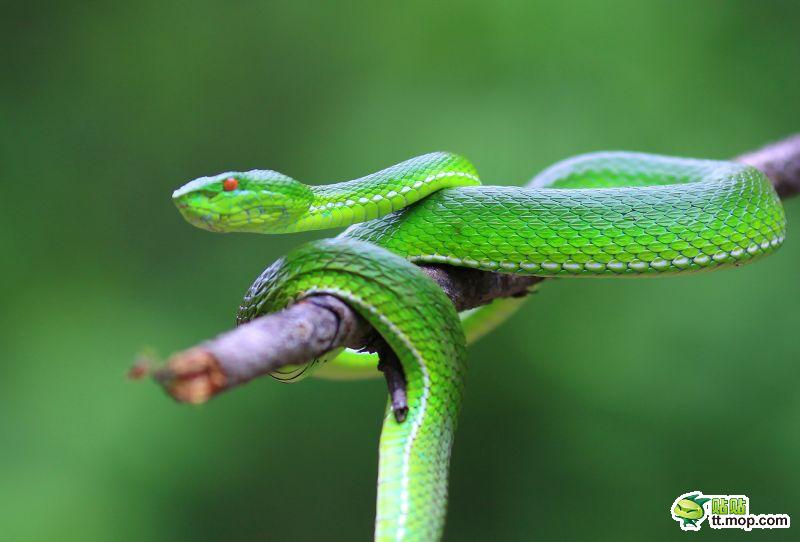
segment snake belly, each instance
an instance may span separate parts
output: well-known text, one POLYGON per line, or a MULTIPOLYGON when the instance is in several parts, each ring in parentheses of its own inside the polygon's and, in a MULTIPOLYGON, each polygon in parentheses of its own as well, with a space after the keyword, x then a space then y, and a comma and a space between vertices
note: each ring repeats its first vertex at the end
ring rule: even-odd
MULTIPOLYGON (((407 379, 409 414, 405 422, 397 423, 387 406, 381 439, 375 539, 436 542, 441 536, 447 499, 447 470, 462 390, 465 364, 464 335, 453 306, 439 288, 411 263, 441 263, 503 273, 566 277, 616 277, 665 276, 739 265, 774 251, 783 241, 786 229, 783 208, 769 180, 757 169, 732 162, 669 157, 631 152, 604 152, 578 156, 559 163, 538 174, 527 187, 480 186, 474 167, 462 157, 449 153, 430 153, 359 179, 323 186, 309 186, 272 171, 230 172, 191 181, 172 196, 185 218, 198 227, 215 231, 282 233, 351 225, 337 238, 303 245, 272 265, 251 286, 236 317, 239 323, 283 308, 301 298, 324 292, 343 298, 380 333, 399 358, 407 379)), ((349 353, 326 365, 334 369, 375 373, 375 358, 349 353)), ((503 319, 482 317, 481 333, 503 319)), ((281 379, 290 380, 307 372, 303 367, 281 379)), ((501 304, 480 311, 511 311, 501 304)))

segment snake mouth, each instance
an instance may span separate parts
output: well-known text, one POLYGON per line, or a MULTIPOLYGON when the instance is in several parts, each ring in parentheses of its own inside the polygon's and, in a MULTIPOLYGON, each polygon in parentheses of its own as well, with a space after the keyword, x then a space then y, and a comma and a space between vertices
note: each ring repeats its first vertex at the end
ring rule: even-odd
POLYGON ((274 228, 278 228, 290 222, 298 213, 292 214, 289 201, 280 194, 262 190, 257 192, 250 191, 213 193, 196 192, 179 194, 173 201, 182 216, 192 225, 213 232, 267 232, 274 228))
POLYGON ((266 222, 277 221, 286 213, 279 209, 268 209, 260 205, 253 205, 248 207, 232 209, 228 211, 189 203, 182 201, 176 201, 176 206, 183 217, 191 224, 202 229, 215 232, 239 231, 266 222))
POLYGON ((217 232, 225 231, 222 225, 225 221, 223 218, 223 214, 213 210, 196 207, 183 202, 176 202, 177 208, 186 221, 195 226, 208 231, 217 232))

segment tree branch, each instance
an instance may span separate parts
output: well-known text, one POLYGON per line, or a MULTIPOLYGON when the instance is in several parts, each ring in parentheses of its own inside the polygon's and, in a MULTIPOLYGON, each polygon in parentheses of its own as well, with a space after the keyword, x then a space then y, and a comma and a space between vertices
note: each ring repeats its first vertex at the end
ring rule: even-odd
MULTIPOLYGON (((391 390, 397 389, 397 374, 382 342, 369 325, 345 303, 330 295, 320 295, 308 298, 282 311, 260 317, 192 348, 172 355, 164 367, 153 372, 154 377, 172 397, 181 402, 202 403, 217 394, 286 365, 305 363, 332 350, 343 347, 381 352, 382 365, 391 390)), ((459 311, 483 305, 497 298, 526 295, 530 287, 545 278, 502 274, 443 265, 421 265, 422 269, 443 289, 459 311)), ((779 195, 784 199, 800 192, 800 133, 733 159, 763 170, 772 181, 779 195)), ((131 369, 130 377, 139 378, 148 372, 140 364, 131 369)))
POLYGON ((758 168, 764 172, 771 180, 779 196, 783 199, 796 195, 800 190, 800 134, 796 134, 777 142, 766 145, 759 149, 740 156, 733 160, 758 168))

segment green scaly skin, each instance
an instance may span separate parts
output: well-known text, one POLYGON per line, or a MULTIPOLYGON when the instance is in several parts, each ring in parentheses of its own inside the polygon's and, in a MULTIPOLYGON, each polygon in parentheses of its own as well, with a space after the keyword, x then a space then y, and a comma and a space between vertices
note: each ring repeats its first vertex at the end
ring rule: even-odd
POLYGON ((451 447, 461 401, 465 371, 466 343, 455 309, 442 290, 417 267, 398 256, 365 242, 341 239, 330 239, 305 244, 271 266, 255 282, 247 293, 237 316, 241 323, 263 314, 279 310, 308 295, 324 293, 340 297, 364 317, 386 341, 401 361, 406 376, 409 410, 404 421, 399 423, 392 414, 391 405, 387 406, 381 435, 375 540, 439 540, 443 528, 447 494, 447 478, 451 447), (418 302, 409 306, 406 301, 413 298, 418 302))
MULTIPOLYGON (((443 263, 505 273, 567 277, 617 277, 664 276, 740 265, 773 251, 784 241, 785 219, 780 201, 766 177, 754 168, 730 162, 676 158, 625 152, 607 152, 578 156, 556 164, 535 177, 526 188, 480 186, 474 167, 462 157, 448 153, 430 153, 357 180, 323 186, 308 186, 273 171, 231 172, 192 181, 173 194, 177 206, 188 222, 210 231, 280 233, 353 225, 335 239, 307 244, 273 264, 250 288, 236 317, 239 323, 282 308, 302 297, 323 292, 341 297, 375 327, 398 356, 408 381, 409 416, 398 423, 387 409, 381 440, 376 540, 436 541, 441 536, 447 499, 447 467, 462 391, 465 362, 463 329, 450 302, 430 279, 409 262, 443 263), (223 190, 223 179, 235 178, 239 186, 230 191, 223 190)), ((520 303, 515 299, 478 310, 464 325, 474 337, 495 326, 520 303)), ((321 370, 350 377, 374 370, 376 358, 345 352, 321 370)), ((279 377, 290 381, 311 372, 302 366, 279 377)))

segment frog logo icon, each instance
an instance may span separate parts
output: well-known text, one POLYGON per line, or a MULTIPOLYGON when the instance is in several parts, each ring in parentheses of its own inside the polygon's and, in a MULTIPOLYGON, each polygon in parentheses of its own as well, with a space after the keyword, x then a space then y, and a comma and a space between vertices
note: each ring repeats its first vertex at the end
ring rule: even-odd
POLYGON ((702 493, 698 491, 693 491, 679 496, 673 503, 670 509, 671 517, 678 522, 682 530, 688 530, 695 531, 699 530, 702 523, 706 518, 707 515, 704 504, 712 499, 701 497, 702 493))

